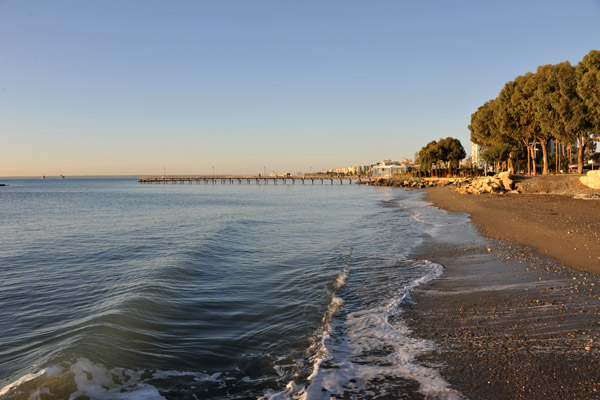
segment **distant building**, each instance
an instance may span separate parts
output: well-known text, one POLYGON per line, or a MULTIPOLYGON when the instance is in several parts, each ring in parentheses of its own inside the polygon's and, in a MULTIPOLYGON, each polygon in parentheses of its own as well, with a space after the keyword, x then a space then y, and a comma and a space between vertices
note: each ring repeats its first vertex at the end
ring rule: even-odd
POLYGON ((405 159, 402 163, 396 161, 388 160, 384 160, 379 164, 373 167, 372 172, 373 177, 391 177, 395 175, 407 174, 408 173, 415 169, 415 166, 408 164, 409 160, 405 159))
POLYGON ((484 148, 474 143, 472 145, 472 155, 471 162, 473 167, 482 168, 484 168, 485 164, 485 161, 481 158, 481 154, 484 148))
POLYGON ((330 169, 326 170, 326 173, 330 175, 369 175, 383 177, 390 177, 394 175, 406 174, 419 168, 412 164, 412 160, 405 158, 401 161, 394 161, 390 159, 385 160, 375 165, 364 165, 330 169))
POLYGON ((363 165, 359 166, 353 166, 349 167, 329 169, 325 171, 327 174, 350 175, 365 175, 370 174, 373 167, 372 165, 363 165))

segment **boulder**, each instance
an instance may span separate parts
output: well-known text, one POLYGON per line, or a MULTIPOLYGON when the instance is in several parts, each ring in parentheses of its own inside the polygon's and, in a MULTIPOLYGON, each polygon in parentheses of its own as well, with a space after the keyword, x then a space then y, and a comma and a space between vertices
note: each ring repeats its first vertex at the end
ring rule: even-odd
POLYGON ((581 183, 590 188, 595 189, 600 189, 600 170, 595 170, 593 171, 588 171, 586 175, 579 178, 581 183))
POLYGON ((504 187, 507 191, 510 191, 514 189, 514 182, 511 178, 511 175, 512 176, 510 171, 506 171, 499 174, 498 173, 498 178, 500 179, 504 187))

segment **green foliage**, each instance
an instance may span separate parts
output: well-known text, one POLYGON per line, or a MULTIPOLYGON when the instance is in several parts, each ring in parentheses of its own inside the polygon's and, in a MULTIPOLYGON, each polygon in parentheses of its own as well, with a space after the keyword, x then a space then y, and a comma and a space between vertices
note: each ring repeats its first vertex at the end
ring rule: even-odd
POLYGON ((449 163, 449 168, 458 168, 460 160, 464 159, 466 157, 466 153, 461 143, 458 139, 450 137, 446 137, 448 138, 442 139, 438 142, 438 146, 440 158, 441 161, 449 163))
POLYGON ((420 170, 424 172, 430 171, 433 164, 437 163, 438 159, 438 155, 437 142, 434 140, 422 148, 419 152, 419 156, 420 170))
POLYGON ((476 112, 471 115, 471 123, 468 127, 471 133, 471 142, 483 147, 492 146, 498 139, 498 131, 494 119, 494 108, 495 100, 490 100, 480 106, 476 112))
POLYGON ((507 161, 510 155, 513 147, 509 144, 504 143, 500 143, 486 148, 482 153, 482 157, 485 161, 490 162, 502 162, 507 161))
POLYGON ((591 50, 576 67, 577 92, 587 105, 594 116, 596 128, 598 128, 600 116, 600 51, 596 50, 591 50))
POLYGON ((496 98, 485 103, 472 115, 469 127, 472 142, 489 149, 484 154, 484 159, 498 161, 510 154, 509 160, 516 160, 513 155, 519 144, 527 149, 528 172, 535 172, 534 148, 537 141, 542 145, 542 157, 544 164, 544 173, 548 172, 550 165, 547 148, 550 138, 565 144, 577 143, 578 161, 581 171, 584 151, 600 133, 600 51, 592 49, 575 68, 568 61, 555 65, 540 66, 535 73, 529 73, 519 76, 505 85, 496 98))
POLYGON ((433 164, 448 163, 450 168, 458 168, 460 160, 464 159, 466 157, 466 153, 462 145, 458 139, 448 137, 437 142, 435 141, 430 142, 419 151, 420 170, 424 172, 430 171, 433 164))

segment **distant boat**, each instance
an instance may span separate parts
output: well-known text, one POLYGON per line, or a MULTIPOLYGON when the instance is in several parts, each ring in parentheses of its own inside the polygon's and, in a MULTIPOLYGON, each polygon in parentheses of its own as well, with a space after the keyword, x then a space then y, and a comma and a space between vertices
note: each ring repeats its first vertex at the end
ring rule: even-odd
POLYGON ((46 178, 45 177, 43 174, 41 177, 42 180, 46 178))

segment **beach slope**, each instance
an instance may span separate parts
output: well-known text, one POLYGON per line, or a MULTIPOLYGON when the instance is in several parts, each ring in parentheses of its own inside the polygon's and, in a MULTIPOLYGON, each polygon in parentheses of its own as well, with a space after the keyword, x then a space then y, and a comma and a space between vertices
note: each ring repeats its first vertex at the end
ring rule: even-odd
POLYGON ((587 272, 600 273, 600 200, 591 200, 577 199, 567 195, 539 194, 499 195, 493 194, 471 195, 461 195, 452 191, 449 187, 437 187, 428 189, 426 199, 433 202, 437 207, 450 211, 470 214, 471 219, 487 237, 505 240, 534 247, 541 254, 551 256, 565 265, 587 272))

